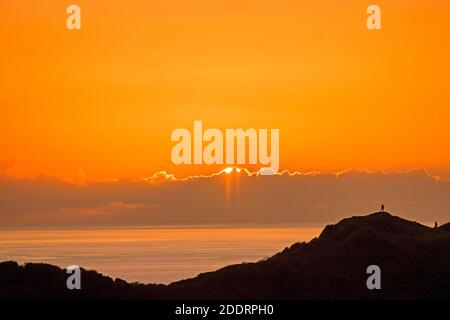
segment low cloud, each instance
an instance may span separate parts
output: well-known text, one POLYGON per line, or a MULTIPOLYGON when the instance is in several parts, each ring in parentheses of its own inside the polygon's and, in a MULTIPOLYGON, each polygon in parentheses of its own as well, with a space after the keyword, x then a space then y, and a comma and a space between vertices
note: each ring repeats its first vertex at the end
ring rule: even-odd
POLYGON ((49 178, 21 179, 0 176, 0 223, 1 227, 84 226, 151 225, 258 224, 269 225, 274 224, 331 223, 348 216, 359 215, 375 211, 384 203, 388 211, 406 218, 428 223, 436 221, 443 222, 450 220, 450 182, 430 176, 423 170, 391 173, 350 170, 336 174, 306 173, 294 173, 284 172, 274 175, 252 174, 245 170, 235 171, 228 174, 223 171, 215 175, 177 180, 175 176, 163 172, 135 181, 125 180, 91 183, 77 185, 49 178))

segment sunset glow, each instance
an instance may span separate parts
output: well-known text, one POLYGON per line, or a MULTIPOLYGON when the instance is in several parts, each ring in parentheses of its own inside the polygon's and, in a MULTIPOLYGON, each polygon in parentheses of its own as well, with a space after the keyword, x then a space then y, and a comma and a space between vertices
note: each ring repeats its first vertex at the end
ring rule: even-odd
POLYGON ((216 173, 224 167, 203 165, 177 166, 170 162, 170 133, 176 128, 190 126, 196 118, 215 128, 280 128, 280 170, 333 172, 355 167, 390 171, 424 168, 434 174, 450 177, 450 133, 447 123, 450 116, 448 83, 450 47, 449 1, 377 1, 383 8, 383 29, 372 33, 365 28, 366 4, 353 0, 333 3, 321 1, 188 1, 76 1, 83 9, 83 30, 73 31, 65 29, 65 2, 45 1, 2 1, 0 13, 2 48, 0 55, 0 106, 2 113, 0 124, 0 169, 13 177, 55 176, 71 182, 145 177, 162 170, 181 176, 216 173))
MULTIPOLYGON (((149 315, 151 319, 288 319, 342 308, 343 318, 356 313, 350 303, 343 308, 323 307, 314 302, 311 310, 304 309, 310 301, 450 300, 450 0, 86 0, 0 0, 0 300, 7 300, 15 316, 20 309, 45 310, 45 300, 65 301, 66 309, 84 315, 81 300, 112 301, 113 307, 95 303, 90 305, 122 312, 127 318, 149 315), (37 300, 31 308, 20 308, 8 301, 37 300), (116 302, 138 300, 137 305, 116 302)), ((55 313, 50 303, 44 317, 55 313)))

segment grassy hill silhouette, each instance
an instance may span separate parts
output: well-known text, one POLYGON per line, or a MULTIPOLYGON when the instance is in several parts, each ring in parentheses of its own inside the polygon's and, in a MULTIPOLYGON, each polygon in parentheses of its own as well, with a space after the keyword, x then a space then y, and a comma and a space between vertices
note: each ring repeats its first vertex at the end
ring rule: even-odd
POLYGON ((216 271, 201 274, 194 278, 180 281, 167 285, 129 283, 120 279, 113 280, 94 271, 82 270, 82 289, 69 291, 66 287, 67 275, 64 270, 52 265, 30 263, 22 266, 12 261, 0 263, 0 298, 77 299, 342 299, 450 299, 450 223, 437 228, 432 228, 394 216, 384 212, 379 212, 369 215, 345 219, 334 225, 327 226, 319 237, 307 243, 297 243, 270 258, 263 261, 229 266, 216 271), (368 290, 366 284, 367 277, 366 270, 369 265, 378 265, 381 269, 381 290, 368 290))

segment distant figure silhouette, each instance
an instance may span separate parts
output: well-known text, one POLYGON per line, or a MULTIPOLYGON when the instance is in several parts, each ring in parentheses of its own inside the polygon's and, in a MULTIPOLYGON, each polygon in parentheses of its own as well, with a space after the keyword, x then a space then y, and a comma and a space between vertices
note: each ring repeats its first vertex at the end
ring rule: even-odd
POLYGON ((381 207, 381 212, 384 212, 384 204, 382 204, 381 207))
POLYGON ((435 224, 434 228, 437 228, 438 227, 438 223, 436 221, 435 224))

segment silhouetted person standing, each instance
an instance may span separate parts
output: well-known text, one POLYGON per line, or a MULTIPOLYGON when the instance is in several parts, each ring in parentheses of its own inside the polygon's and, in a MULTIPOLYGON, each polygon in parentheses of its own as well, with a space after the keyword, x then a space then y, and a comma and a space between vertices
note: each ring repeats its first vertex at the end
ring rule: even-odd
POLYGON ((435 224, 434 228, 437 228, 438 227, 438 223, 436 221, 435 224))
POLYGON ((384 212, 384 204, 382 204, 381 207, 381 212, 384 212))

